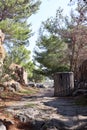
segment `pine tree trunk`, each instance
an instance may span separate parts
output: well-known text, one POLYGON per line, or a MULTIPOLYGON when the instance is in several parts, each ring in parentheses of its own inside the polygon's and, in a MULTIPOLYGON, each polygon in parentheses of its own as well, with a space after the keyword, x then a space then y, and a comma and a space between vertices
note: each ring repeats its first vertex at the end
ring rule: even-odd
POLYGON ((73 72, 59 72, 55 74, 54 77, 54 96, 66 96, 71 95, 72 92, 74 88, 74 79, 73 72))

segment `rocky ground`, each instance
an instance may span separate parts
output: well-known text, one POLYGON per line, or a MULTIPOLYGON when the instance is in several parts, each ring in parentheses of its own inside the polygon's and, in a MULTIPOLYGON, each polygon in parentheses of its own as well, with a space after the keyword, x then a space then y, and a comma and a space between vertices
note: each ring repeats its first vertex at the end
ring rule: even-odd
POLYGON ((75 100, 71 97, 53 97, 53 88, 42 88, 38 93, 30 96, 31 95, 25 95, 19 100, 11 102, 6 104, 6 107, 3 108, 4 112, 8 114, 8 115, 6 120, 5 121, 3 116, 3 118, 0 122, 1 122, 0 126, 0 130, 4 130, 8 129, 9 130, 87 130, 87 106, 78 106, 75 104, 75 100), (8 126, 9 118, 7 118, 10 117, 10 123, 9 128, 8 126), (3 127, 6 126, 6 128, 7 129, 3 128, 1 129, 1 127, 3 127), (2 123, 3 121, 3 125, 2 123), (11 116, 12 114, 12 117, 11 116), (11 119, 12 118, 12 121, 11 119))

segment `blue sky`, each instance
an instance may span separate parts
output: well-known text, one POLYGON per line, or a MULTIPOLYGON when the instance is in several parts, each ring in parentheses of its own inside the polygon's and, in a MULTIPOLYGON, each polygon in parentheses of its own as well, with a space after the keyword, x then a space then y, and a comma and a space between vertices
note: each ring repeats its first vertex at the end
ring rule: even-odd
POLYGON ((28 22, 32 24, 31 28, 34 33, 34 35, 29 39, 30 43, 29 50, 31 50, 31 58, 33 54, 33 50, 35 46, 35 41, 37 40, 38 36, 38 31, 41 25, 42 20, 43 21, 44 21, 48 20, 46 19, 52 16, 55 16, 56 12, 56 11, 59 7, 63 8, 64 12, 65 15, 69 15, 70 9, 71 11, 71 6, 68 5, 70 0, 42 0, 42 4, 40 5, 40 9, 38 10, 36 14, 32 15, 28 20, 28 22))

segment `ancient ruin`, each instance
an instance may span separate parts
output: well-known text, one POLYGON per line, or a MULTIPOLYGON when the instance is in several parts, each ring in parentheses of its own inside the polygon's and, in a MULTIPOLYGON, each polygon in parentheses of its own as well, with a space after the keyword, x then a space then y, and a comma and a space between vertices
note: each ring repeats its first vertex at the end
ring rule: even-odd
POLYGON ((54 96, 67 96, 71 95, 74 88, 74 77, 73 72, 58 72, 54 74, 54 96))
MULTIPOLYGON (((14 81, 20 82, 18 83, 25 85, 23 84, 27 84, 27 74, 23 67, 22 67, 18 65, 13 63, 13 64, 10 65, 14 68, 14 74, 16 78, 17 79, 14 81)), ((3 71, 3 64, 5 57, 5 50, 3 44, 5 38, 5 34, 3 33, 1 29, 0 30, 0 77, 2 77, 3 71)), ((8 78, 10 76, 9 74, 8 78)))
POLYGON ((13 63, 11 64, 9 69, 13 71, 14 79, 16 81, 23 85, 27 84, 28 82, 27 77, 27 73, 23 67, 17 64, 13 63))

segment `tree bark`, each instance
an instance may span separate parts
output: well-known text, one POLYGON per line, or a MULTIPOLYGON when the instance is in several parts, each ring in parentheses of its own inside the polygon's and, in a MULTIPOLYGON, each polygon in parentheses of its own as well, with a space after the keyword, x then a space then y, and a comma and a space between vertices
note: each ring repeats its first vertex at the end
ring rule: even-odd
POLYGON ((54 96, 66 96, 71 95, 72 92, 74 88, 74 79, 73 72, 57 72, 54 76, 54 96))

